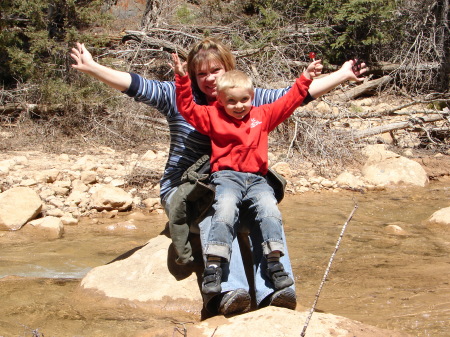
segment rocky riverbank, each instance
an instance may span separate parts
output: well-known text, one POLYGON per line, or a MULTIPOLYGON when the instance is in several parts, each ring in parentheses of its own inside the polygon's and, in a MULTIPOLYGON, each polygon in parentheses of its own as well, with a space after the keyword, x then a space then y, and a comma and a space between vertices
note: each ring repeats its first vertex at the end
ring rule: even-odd
MULTIPOLYGON (((65 225, 76 225, 81 217, 113 217, 117 212, 134 209, 140 209, 147 212, 163 213, 159 200, 159 178, 162 174, 167 155, 167 151, 149 150, 143 154, 134 153, 128 154, 117 152, 110 148, 103 147, 76 154, 47 154, 35 151, 3 153, 0 162, 0 185, 1 189, 0 222, 0 230, 18 230, 27 224, 37 229, 42 229, 53 237, 61 237, 65 225)), ((364 148, 362 152, 365 162, 358 167, 344 170, 332 178, 321 177, 313 173, 305 176, 295 169, 287 162, 274 162, 272 167, 288 180, 287 193, 294 194, 325 190, 339 191, 345 189, 362 191, 387 188, 400 185, 424 186, 432 179, 443 179, 450 175, 450 160, 448 155, 439 155, 431 157, 414 156, 413 151, 406 151, 404 157, 386 149, 386 145, 371 145, 364 148)), ((272 158, 278 157, 271 153, 272 158)))

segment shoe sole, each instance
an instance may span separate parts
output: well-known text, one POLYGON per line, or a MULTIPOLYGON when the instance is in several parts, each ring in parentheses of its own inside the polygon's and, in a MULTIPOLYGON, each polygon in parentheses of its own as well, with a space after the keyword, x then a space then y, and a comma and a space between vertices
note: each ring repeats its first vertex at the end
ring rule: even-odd
POLYGON ((219 310, 221 314, 226 315, 242 313, 248 312, 250 310, 251 302, 251 298, 247 291, 243 289, 237 289, 239 290, 232 291, 224 295, 224 297, 221 302, 219 310))
POLYGON ((295 310, 297 304, 295 291, 291 288, 284 288, 286 289, 279 290, 275 292, 272 296, 271 300, 270 305, 280 307, 287 308, 293 310, 295 310))

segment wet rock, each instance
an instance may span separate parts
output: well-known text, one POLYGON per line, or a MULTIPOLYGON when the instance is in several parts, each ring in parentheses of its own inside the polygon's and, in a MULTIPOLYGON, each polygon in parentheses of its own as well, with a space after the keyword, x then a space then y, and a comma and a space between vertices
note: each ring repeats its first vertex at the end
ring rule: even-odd
MULTIPOLYGON (((269 307, 228 318, 219 315, 200 322, 202 302, 196 274, 190 272, 184 273, 176 271, 179 266, 171 267, 170 263, 172 259, 169 238, 161 235, 149 241, 147 245, 133 252, 125 258, 91 270, 83 279, 75 295, 78 309, 84 315, 94 309, 98 316, 99 307, 126 308, 126 312, 120 313, 132 317, 144 317, 150 313, 159 317, 174 317, 177 322, 188 316, 195 321, 186 326, 188 336, 249 336, 249 330, 252 336, 266 337, 299 335, 309 311, 295 311, 283 308, 269 307)), ((405 337, 409 335, 381 329, 335 315, 315 312, 308 326, 307 335, 321 337, 354 335, 357 330, 357 337, 405 337)), ((132 335, 153 337, 165 335, 163 331, 152 329, 132 335)))
POLYGON ((111 300, 120 300, 125 306, 140 308, 160 316, 166 316, 170 312, 183 312, 198 318, 202 309, 202 300, 196 275, 190 267, 175 266, 175 259, 173 249, 169 249, 172 240, 162 234, 151 240, 143 247, 127 254, 123 259, 119 258, 115 261, 106 265, 94 268, 82 279, 77 298, 81 300, 87 300, 95 296, 97 305, 106 307, 111 300))
POLYGON ((432 215, 428 220, 429 223, 433 223, 445 225, 450 225, 450 207, 446 207, 446 208, 441 209, 432 214, 432 215))
POLYGON ((385 228, 386 233, 396 235, 404 236, 410 234, 399 225, 393 224, 389 224, 391 225, 387 225, 385 228))
POLYGON ((43 231, 46 236, 52 238, 62 238, 64 231, 64 226, 62 222, 61 218, 52 216, 46 216, 46 217, 30 221, 28 224, 39 230, 43 231))
POLYGON ((108 231, 118 233, 124 233, 128 232, 132 230, 136 230, 138 228, 137 227, 132 219, 130 219, 130 220, 113 224, 107 225, 105 229, 108 231))
POLYGON ((0 230, 18 230, 29 221, 37 216, 41 211, 43 204, 38 194, 33 189, 26 187, 14 187, 0 194, 0 230))

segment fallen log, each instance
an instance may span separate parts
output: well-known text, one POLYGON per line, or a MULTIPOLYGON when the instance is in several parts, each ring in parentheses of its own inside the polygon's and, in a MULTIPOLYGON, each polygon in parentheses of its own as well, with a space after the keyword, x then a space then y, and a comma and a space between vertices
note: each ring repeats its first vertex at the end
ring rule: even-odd
POLYGON ((386 75, 381 78, 365 82, 365 83, 359 85, 354 88, 343 93, 339 95, 338 94, 338 98, 344 101, 349 101, 367 93, 372 93, 378 89, 380 87, 389 83, 392 79, 390 76, 386 75))

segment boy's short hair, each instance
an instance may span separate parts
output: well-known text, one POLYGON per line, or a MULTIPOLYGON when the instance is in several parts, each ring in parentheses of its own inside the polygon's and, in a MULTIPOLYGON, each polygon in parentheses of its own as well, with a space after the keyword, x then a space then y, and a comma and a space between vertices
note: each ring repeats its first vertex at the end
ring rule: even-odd
POLYGON ((222 91, 231 88, 241 88, 251 90, 253 93, 253 82, 250 76, 243 72, 238 70, 231 70, 218 77, 216 81, 217 91, 222 91))

